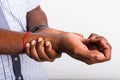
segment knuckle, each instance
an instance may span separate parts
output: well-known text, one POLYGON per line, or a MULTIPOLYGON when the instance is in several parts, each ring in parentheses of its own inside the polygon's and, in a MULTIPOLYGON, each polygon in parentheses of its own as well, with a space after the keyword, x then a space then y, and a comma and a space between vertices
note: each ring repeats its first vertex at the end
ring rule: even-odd
POLYGON ((91 60, 95 60, 96 59, 96 55, 91 53, 89 56, 90 61, 91 60))

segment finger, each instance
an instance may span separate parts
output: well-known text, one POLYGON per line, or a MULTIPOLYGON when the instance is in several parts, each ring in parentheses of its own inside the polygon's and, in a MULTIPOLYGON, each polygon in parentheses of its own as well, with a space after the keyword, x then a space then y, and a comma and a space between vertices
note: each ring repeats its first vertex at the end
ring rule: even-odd
POLYGON ((105 43, 111 47, 107 40, 102 36, 101 36, 97 34, 93 33, 90 35, 90 39, 98 39, 96 38, 103 40, 104 40, 105 43))
POLYGON ((99 50, 94 50, 95 52, 94 53, 96 57, 96 63, 98 63, 106 61, 105 59, 105 55, 101 52, 97 51, 99 50))
POLYGON ((106 47, 106 43, 105 39, 99 37, 99 38, 92 39, 94 38, 92 38, 88 41, 97 47, 100 48, 105 48, 106 47))
POLYGON ((87 38, 93 38, 100 37, 100 35, 93 33, 87 38))
POLYGON ((26 43, 26 53, 31 59, 30 50, 30 43, 26 43))
POLYGON ((96 34, 92 34, 91 38, 87 41, 90 41, 91 42, 96 44, 101 42, 102 44, 103 45, 107 45, 111 48, 109 49, 113 48, 111 46, 105 38, 96 34), (95 40, 97 41, 94 41, 95 40), (96 42, 97 43, 95 43, 95 42, 96 42))
POLYGON ((102 53, 98 55, 97 56, 97 63, 100 63, 106 61, 105 58, 105 57, 102 53))
POLYGON ((31 50, 31 57, 37 61, 41 61, 41 60, 38 55, 36 49, 36 42, 37 41, 33 40, 31 42, 30 52, 31 50))
MULTIPOLYGON (((104 45, 104 49, 103 52, 106 58, 104 59, 106 60, 110 60, 111 56, 111 47, 110 46, 106 44, 107 45, 104 45)), ((104 44, 104 42, 102 43, 104 44)))
MULTIPOLYGON (((86 43, 89 47, 89 44, 91 46, 90 39, 96 39, 97 37, 101 37, 101 36, 94 33, 92 33, 88 38, 87 40, 86 38, 86 43)), ((94 47, 92 47, 92 48, 93 48, 94 47)), ((90 47, 90 48, 91 48, 91 47, 90 47)))
POLYGON ((38 38, 37 49, 38 55, 41 60, 46 61, 51 61, 51 60, 47 54, 45 52, 44 43, 43 38, 38 38))
POLYGON ((99 48, 101 48, 101 52, 103 52, 106 58, 106 60, 109 60, 111 56, 111 47, 107 41, 105 39, 101 38, 97 38, 95 39, 91 39, 91 42, 94 43, 98 44, 99 48))
POLYGON ((90 60, 86 60, 87 64, 91 65, 92 64, 104 62, 106 61, 105 58, 104 54, 99 52, 100 51, 95 50, 97 51, 91 52, 94 54, 90 56, 91 59, 90 60))
POLYGON ((91 50, 89 57, 89 59, 86 59, 84 60, 86 64, 87 63, 89 65, 97 63, 100 63, 106 61, 106 58, 103 53, 102 53, 97 50, 91 50))
POLYGON ((53 59, 57 58, 61 56, 61 53, 57 53, 53 48, 52 50, 52 45, 50 41, 47 41, 45 45, 46 46, 45 49, 46 52, 49 57, 49 58, 53 59))
POLYGON ((90 50, 89 59, 90 60, 86 60, 89 65, 96 63, 97 63, 97 58, 95 52, 95 50, 91 51, 90 50))

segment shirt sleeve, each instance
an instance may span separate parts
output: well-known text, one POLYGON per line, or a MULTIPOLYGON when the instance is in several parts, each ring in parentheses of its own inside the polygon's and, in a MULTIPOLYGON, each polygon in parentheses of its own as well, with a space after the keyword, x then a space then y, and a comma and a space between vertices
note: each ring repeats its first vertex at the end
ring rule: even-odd
POLYGON ((40 5, 41 0, 29 0, 27 4, 29 4, 28 7, 28 12, 40 5))

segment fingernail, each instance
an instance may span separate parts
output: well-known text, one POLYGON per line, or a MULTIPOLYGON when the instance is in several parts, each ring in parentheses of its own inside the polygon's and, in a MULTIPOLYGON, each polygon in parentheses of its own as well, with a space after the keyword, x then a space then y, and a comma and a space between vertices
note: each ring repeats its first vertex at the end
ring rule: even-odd
POLYGON ((49 46, 50 44, 50 42, 48 40, 46 43, 46 46, 49 46))
POLYGON ((34 40, 30 43, 33 45, 37 42, 34 40))
POLYGON ((30 44, 28 43, 26 43, 26 47, 30 47, 30 44))
POLYGON ((42 40, 42 38, 38 38, 38 42, 41 42, 42 40))

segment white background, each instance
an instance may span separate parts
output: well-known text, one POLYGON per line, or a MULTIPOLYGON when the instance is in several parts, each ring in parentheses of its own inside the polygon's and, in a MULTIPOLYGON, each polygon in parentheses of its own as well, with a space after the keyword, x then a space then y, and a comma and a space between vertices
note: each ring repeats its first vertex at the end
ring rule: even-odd
POLYGON ((112 46, 112 57, 110 61, 98 64, 90 65, 88 65, 84 63, 71 58, 67 55, 65 54, 64 53, 60 59, 56 59, 53 63, 47 62, 44 63, 45 68, 48 75, 49 79, 56 79, 54 80, 62 79, 66 79, 70 80, 71 79, 76 80, 74 79, 82 80, 84 79, 95 80, 93 79, 97 80, 99 79, 104 80, 102 79, 109 80, 111 79, 116 80, 120 80, 120 36, 120 29, 118 29, 120 25, 120 0, 44 0, 41 2, 41 6, 42 8, 46 13, 50 27, 65 31, 76 32, 84 34, 84 38, 85 36, 86 38, 93 32, 101 35, 107 38, 112 46))

